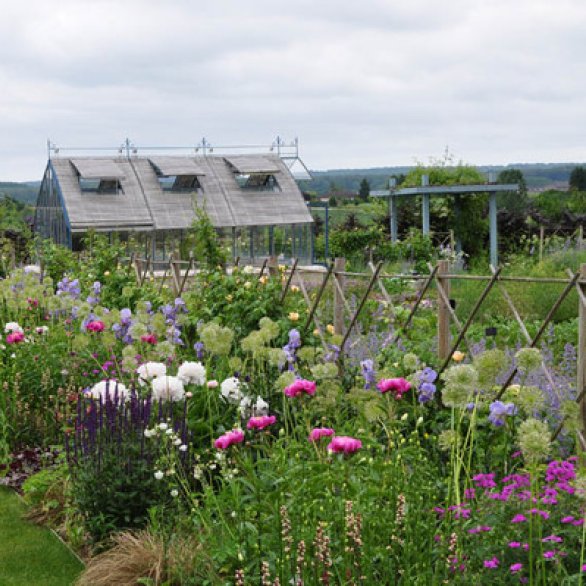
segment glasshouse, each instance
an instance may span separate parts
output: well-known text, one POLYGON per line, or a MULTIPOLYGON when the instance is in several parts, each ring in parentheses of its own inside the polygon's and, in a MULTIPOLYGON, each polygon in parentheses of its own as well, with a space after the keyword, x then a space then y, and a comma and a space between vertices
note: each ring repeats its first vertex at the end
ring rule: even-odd
POLYGON ((133 238, 148 257, 160 260, 168 258, 171 252, 180 251, 184 236, 195 220, 197 207, 205 210, 211 221, 231 248, 233 256, 249 262, 272 254, 283 260, 294 257, 308 258, 312 255, 311 234, 312 218, 297 184, 286 163, 276 154, 262 154, 171 156, 63 157, 57 156, 49 158, 38 197, 34 223, 35 230, 39 235, 76 250, 80 250, 82 237, 90 230, 116 236, 123 241, 133 238))

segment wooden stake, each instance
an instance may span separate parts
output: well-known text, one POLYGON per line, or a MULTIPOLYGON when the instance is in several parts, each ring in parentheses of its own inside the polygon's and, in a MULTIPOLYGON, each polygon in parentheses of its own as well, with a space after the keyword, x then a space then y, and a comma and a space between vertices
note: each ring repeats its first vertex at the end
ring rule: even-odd
POLYGON ((450 356, 450 343, 451 339, 450 332, 450 307, 449 303, 450 285, 450 281, 444 277, 449 271, 449 261, 445 260, 438 261, 438 268, 436 276, 438 287, 438 297, 437 301, 438 307, 438 319, 437 323, 438 341, 438 356, 440 360, 446 361, 450 356))
POLYGON ((345 277, 338 274, 338 271, 345 271, 346 259, 337 257, 334 261, 334 271, 333 275, 335 287, 334 288, 334 316, 333 323, 336 334, 344 335, 344 309, 345 299, 343 294, 345 285, 345 277))

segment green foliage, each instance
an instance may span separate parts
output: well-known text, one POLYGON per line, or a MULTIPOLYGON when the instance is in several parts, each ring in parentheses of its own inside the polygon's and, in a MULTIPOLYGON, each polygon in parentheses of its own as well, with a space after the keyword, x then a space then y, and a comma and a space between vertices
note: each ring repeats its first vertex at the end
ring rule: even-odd
POLYGON ((196 218, 191 227, 186 238, 187 244, 193 252, 194 258, 205 265, 210 270, 215 270, 216 267, 223 267, 226 263, 226 256, 225 252, 222 248, 218 234, 204 208, 197 207, 195 211, 196 218))
POLYGON ((369 181, 365 178, 361 181, 358 195, 360 200, 365 201, 367 201, 370 195, 370 190, 371 190, 369 181))
POLYGON ((582 166, 576 166, 572 171, 570 175, 569 182, 569 186, 571 190, 578 191, 586 191, 586 169, 582 166))

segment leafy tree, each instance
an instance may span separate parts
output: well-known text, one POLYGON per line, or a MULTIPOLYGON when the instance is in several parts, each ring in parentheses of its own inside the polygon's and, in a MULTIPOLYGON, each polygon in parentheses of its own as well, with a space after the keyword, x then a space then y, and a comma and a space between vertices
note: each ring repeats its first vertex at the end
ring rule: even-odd
POLYGON ((499 183, 511 184, 515 183, 519 185, 519 193, 521 197, 526 198, 527 194, 527 186, 524 175, 522 171, 518 169, 505 169, 498 174, 497 181, 499 183))
POLYGON ((337 207, 338 204, 335 195, 331 195, 328 201, 330 207, 337 207))
POLYGON ((227 261, 225 252, 222 248, 218 234, 204 208, 197 207, 195 211, 196 217, 188 234, 187 240, 192 247, 195 259, 200 262, 205 263, 208 269, 212 271, 219 266, 224 266, 227 261))
POLYGON ((581 166, 577 166, 571 172, 569 180, 569 184, 570 190, 577 191, 586 191, 586 169, 581 166))
POLYGON ((370 196, 370 191, 371 189, 369 181, 365 178, 363 178, 360 184, 359 193, 358 192, 359 199, 363 201, 367 201, 369 196, 370 196))
POLYGON ((497 183, 514 184, 518 184, 519 188, 518 192, 507 192, 499 193, 497 200, 498 206, 507 213, 517 216, 526 216, 529 205, 528 198, 528 191, 524 176, 521 170, 517 169, 505 169, 498 174, 497 183))

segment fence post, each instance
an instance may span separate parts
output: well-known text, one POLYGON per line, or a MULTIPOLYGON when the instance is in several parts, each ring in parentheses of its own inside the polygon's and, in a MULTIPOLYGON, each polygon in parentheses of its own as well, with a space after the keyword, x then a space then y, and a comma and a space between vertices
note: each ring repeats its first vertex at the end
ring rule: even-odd
POLYGON ((545 229, 544 226, 540 226, 539 247, 539 262, 542 262, 543 258, 544 246, 545 233, 545 229))
MULTIPOLYGON (((333 323, 336 335, 344 335, 344 299, 338 288, 334 286, 334 323, 333 323)), ((344 272, 346 263, 345 258, 336 257, 334 261, 334 276, 340 287, 341 291, 344 291, 345 282, 345 278, 343 275, 339 275, 338 272, 344 272)))
MULTIPOLYGON (((577 355, 577 395, 582 397, 580 403, 583 430, 586 430, 586 399, 585 395, 586 387, 586 304, 584 303, 583 296, 579 296, 578 344, 577 355)), ((578 286, 586 296, 586 264, 582 264, 580 270, 580 279, 578 282, 578 286)))
MULTIPOLYGON (((438 291, 438 297, 437 301, 438 307, 438 356, 441 361, 447 360, 451 345, 450 334, 450 313, 443 296, 438 291)), ((449 272, 449 261, 445 260, 438 261, 437 277, 438 287, 442 287, 449 299, 450 293, 450 281, 442 276, 449 272)))

